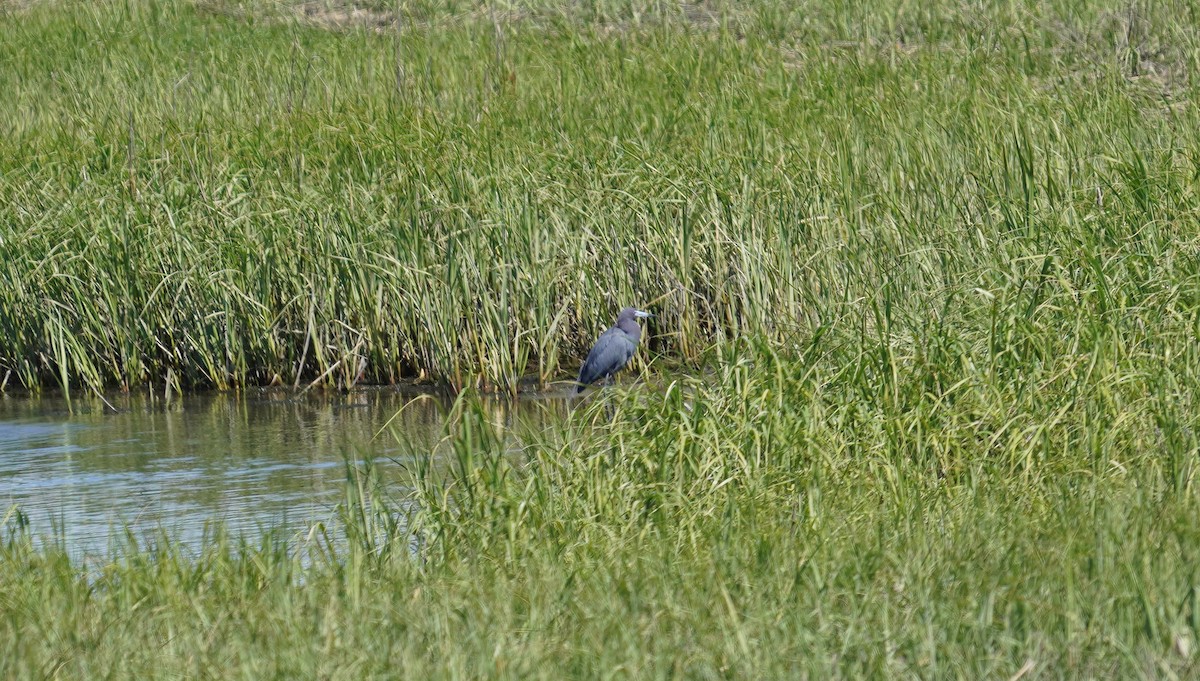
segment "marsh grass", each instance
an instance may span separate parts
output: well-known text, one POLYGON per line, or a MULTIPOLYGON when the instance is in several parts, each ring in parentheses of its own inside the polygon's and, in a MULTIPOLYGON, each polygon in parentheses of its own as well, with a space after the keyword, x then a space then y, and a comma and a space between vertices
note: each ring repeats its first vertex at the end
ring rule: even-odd
POLYGON ((1196 44, 1193 3, 704 3, 719 19, 697 23, 677 4, 578 2, 554 17, 545 4, 403 4, 404 28, 317 25, 296 17, 294 3, 133 3, 33 4, 0 20, 0 126, 0 365, 20 385, 218 386, 311 381, 383 381, 418 375, 463 387, 511 389, 526 371, 547 383, 567 372, 615 308, 649 300, 658 314, 642 363, 697 366, 692 374, 660 370, 580 405, 561 425, 513 437, 465 390, 437 447, 414 450, 405 496, 369 469, 349 468, 342 513, 308 540, 329 548, 305 564, 287 541, 241 542, 218 533, 193 557, 164 539, 107 561, 95 578, 58 551, 34 547, 15 513, 0 548, 0 677, 570 678, 1194 678, 1200 607, 1197 515, 1200 270, 1197 212, 1196 44))
MULTIPOLYGON (((1197 672, 1191 650, 1200 628, 1194 413, 1184 402, 1141 396, 1111 374, 1115 361, 1099 361, 1095 370, 1046 374, 1028 394, 1017 382, 997 389, 986 362, 947 367, 901 360, 891 378, 867 379, 844 368, 854 357, 836 326, 809 347, 803 361, 779 357, 765 341, 729 346, 706 379, 612 391, 554 427, 514 437, 469 394, 454 404, 444 435, 452 454, 411 467, 412 504, 395 506, 377 468, 347 468, 347 497, 335 521, 308 536, 307 564, 278 537, 251 544, 216 532, 196 556, 183 554, 166 538, 106 563, 89 578, 58 551, 32 550, 18 527, 5 535, 1 576, 5 676, 149 678, 219 675, 379 678, 1009 678, 1024 668, 1027 678, 1188 678, 1197 672), (885 387, 900 403, 863 398, 885 387)), ((1133 359, 1135 368, 1162 385, 1178 379, 1180 364, 1133 359)))
POLYGON ((1155 316, 1156 333, 1189 333, 1195 305, 1196 115, 1190 103, 1196 39, 1173 21, 1192 6, 886 4, 872 10, 830 4, 798 9, 772 4, 579 3, 555 15, 548 4, 385 4, 370 11, 445 19, 403 22, 400 32, 351 26, 334 31, 295 18, 314 3, 180 3, 32 4, 2 18, 0 127, 0 369, 11 387, 223 388, 258 383, 351 385, 412 377, 513 392, 529 372, 542 383, 567 378, 597 332, 624 303, 655 305, 648 356, 688 365, 711 344, 754 333, 788 349, 834 318, 851 317, 902 340, 904 323, 937 319, 970 335, 986 325, 996 300, 1023 294, 1034 324, 1096 312, 1155 316), (1074 296, 1070 310, 1041 310, 1038 296, 1074 296), (701 9, 719 20, 690 21, 701 9))

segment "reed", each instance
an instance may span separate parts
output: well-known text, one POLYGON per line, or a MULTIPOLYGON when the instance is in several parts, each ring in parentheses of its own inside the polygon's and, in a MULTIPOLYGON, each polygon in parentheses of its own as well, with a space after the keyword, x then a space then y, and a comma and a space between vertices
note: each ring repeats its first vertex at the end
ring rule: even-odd
POLYGON ((1198 231, 1195 3, 809 3, 517 2, 127 2, 0 2, 0 344, 0 373, 8 386, 152 389, 430 379, 462 388, 439 444, 410 442, 406 485, 386 485, 381 462, 348 469, 341 512, 306 535, 248 542, 216 528, 194 554, 170 537, 121 537, 109 558, 81 566, 64 547, 34 541, 18 508, 0 522, 0 678, 36 678, 1145 678, 1195 677, 1200 617, 1197 486, 1200 287, 1198 231), (477 402, 473 387, 514 391, 521 376, 563 379, 612 312, 630 301, 654 306, 644 383, 604 391, 549 429, 514 433, 477 402))
MULTIPOLYGON (((195 555, 164 536, 145 542, 129 536, 109 560, 82 567, 60 549, 33 546, 15 514, 0 542, 0 641, 9 652, 0 662, 5 677, 173 678, 210 675, 351 678, 985 678, 1192 677, 1200 615, 1194 410, 1173 385, 1190 395, 1194 377, 1186 361, 1106 348, 1114 340, 1102 333, 1079 339, 1086 362, 1059 352, 1048 356, 1044 371, 999 382, 987 343, 969 344, 962 362, 930 361, 923 349, 952 339, 943 331, 908 349, 884 346, 848 325, 830 327, 797 358, 780 357, 765 340, 721 348, 706 378, 612 391, 547 429, 512 432, 468 392, 448 412, 440 457, 414 443, 405 489, 385 483, 381 462, 347 469, 347 497, 334 518, 303 536, 242 541, 216 529, 195 555)), ((1038 331, 1014 329, 1018 342, 1038 331)))
MULTIPOLYGON (((707 347, 750 334, 786 351, 835 319, 860 319, 867 334, 893 334, 901 318, 978 329, 1016 295, 1047 333, 1065 332, 1092 314, 1121 316, 1120 324, 1156 323, 1154 333, 1190 333, 1196 304, 1196 111, 1189 104, 1197 39, 1173 20, 1195 9, 1189 2, 1122 9, 1104 3, 886 4, 868 9, 830 3, 798 9, 782 2, 676 4, 659 2, 529 3, 317 3, 134 0, 86 4, 17 3, 0 10, 0 226, 0 368, 9 388, 228 388, 253 384, 389 382, 410 378, 513 392, 526 374, 543 383, 567 378, 595 335, 624 303, 652 304, 658 315, 644 356, 692 367, 707 347)), ((1010 365, 1025 367, 1029 349, 1011 349, 1010 365)))

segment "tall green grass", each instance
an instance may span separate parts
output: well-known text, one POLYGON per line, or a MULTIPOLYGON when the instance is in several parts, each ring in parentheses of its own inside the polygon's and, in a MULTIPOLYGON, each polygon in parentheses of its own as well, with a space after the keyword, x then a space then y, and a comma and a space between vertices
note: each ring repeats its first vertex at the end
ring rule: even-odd
MULTIPOLYGON (((835 325, 796 358, 782 358, 764 341, 729 345, 706 378, 606 394, 559 425, 513 437, 470 395, 458 400, 447 423, 447 458, 421 460, 410 471, 415 498, 404 505, 372 470, 349 469, 341 518, 290 544, 275 536, 250 545, 216 532, 194 557, 168 539, 128 548, 110 561, 83 568, 55 550, 34 550, 20 531, 6 533, 0 553, 1 670, 6 678, 176 678, 181 677, 464 678, 1192 678, 1200 624, 1200 531, 1197 527, 1195 410, 1168 386, 1189 384, 1187 362, 1112 349, 1102 334, 1078 339, 1086 362, 1060 352, 1047 357, 1043 372, 997 381, 989 345, 969 346, 961 363, 919 361, 917 351, 866 338, 853 325, 835 325)), ((1041 334, 1028 328, 1011 330, 1018 342, 1041 334)), ((931 347, 948 340, 942 331, 921 339, 931 347)))
POLYGON ((1200 604, 1197 514, 1200 275, 1197 232, 1196 40, 1193 3, 694 3, 401 3, 397 34, 391 3, 370 3, 370 18, 331 4, 132 2, 0 5, 0 307, 0 366, 16 384, 233 386, 253 382, 356 381, 421 375, 456 385, 511 389, 528 370, 546 382, 564 375, 611 312, 630 301, 656 308, 649 355, 694 364, 698 371, 601 393, 559 425, 514 437, 468 395, 456 403, 437 457, 414 444, 410 497, 351 467, 339 518, 292 542, 272 536, 252 545, 217 531, 193 556, 170 537, 130 545, 95 566, 72 563, 67 551, 37 546, 12 512, 0 542, 0 676, 7 678, 1027 678, 1194 678, 1200 604))
MULTIPOLYGON (((1197 117, 1193 99, 1197 38, 1176 19, 1195 15, 1192 3, 885 3, 867 8, 836 3, 578 3, 359 3, 312 3, 130 2, 21 3, 0 15, 0 318, 0 375, 9 387, 228 387, 256 383, 387 382, 416 376, 460 386, 513 390, 531 372, 542 383, 564 378, 617 308, 634 302, 656 308, 648 355, 692 364, 710 344, 753 333, 785 352, 832 320, 854 318, 880 336, 905 344, 927 323, 955 327, 972 338, 989 330, 995 308, 1023 300, 1029 323, 1059 334, 1108 314, 1123 334, 1194 334, 1196 302, 1197 117)), ((1026 367, 1032 350, 995 340, 1010 367, 1026 367)))

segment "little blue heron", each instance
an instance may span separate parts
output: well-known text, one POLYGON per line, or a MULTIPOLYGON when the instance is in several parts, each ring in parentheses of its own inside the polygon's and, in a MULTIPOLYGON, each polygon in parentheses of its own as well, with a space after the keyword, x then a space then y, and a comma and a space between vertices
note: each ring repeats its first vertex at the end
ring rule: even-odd
POLYGON ((619 314, 615 323, 600 335, 580 369, 577 392, 581 392, 590 384, 602 378, 607 382, 612 376, 624 368, 633 356, 640 340, 641 329, 635 319, 654 317, 650 313, 631 307, 625 307, 619 314))

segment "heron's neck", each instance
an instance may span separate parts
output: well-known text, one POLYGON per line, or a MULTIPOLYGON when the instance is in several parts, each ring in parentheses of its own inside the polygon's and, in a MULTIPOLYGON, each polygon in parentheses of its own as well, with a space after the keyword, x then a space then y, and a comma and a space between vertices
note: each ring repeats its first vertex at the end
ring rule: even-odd
POLYGON ((640 341, 641 328, 634 319, 623 319, 618 322, 618 327, 635 342, 640 341))

